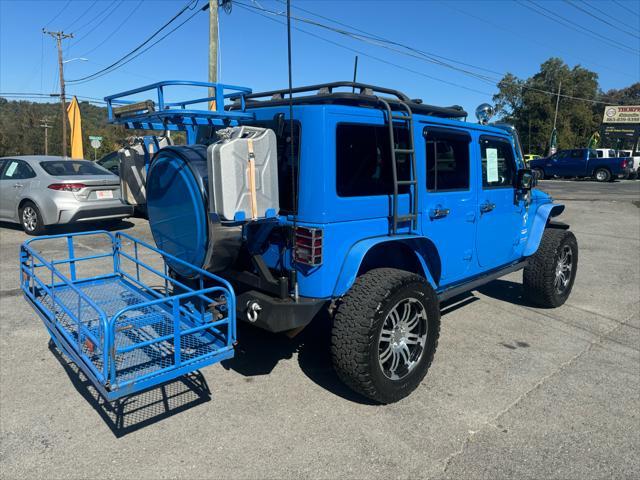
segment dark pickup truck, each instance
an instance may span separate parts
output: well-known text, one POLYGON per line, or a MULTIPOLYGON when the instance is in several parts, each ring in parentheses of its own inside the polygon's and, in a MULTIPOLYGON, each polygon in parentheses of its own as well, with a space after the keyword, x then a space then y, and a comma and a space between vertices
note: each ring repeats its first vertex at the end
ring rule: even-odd
POLYGON ((612 181, 617 178, 627 178, 630 174, 633 163, 631 158, 598 158, 596 149, 571 149, 567 150, 560 150, 551 156, 530 161, 529 166, 537 175, 541 179, 555 177, 591 177, 600 182, 612 181))

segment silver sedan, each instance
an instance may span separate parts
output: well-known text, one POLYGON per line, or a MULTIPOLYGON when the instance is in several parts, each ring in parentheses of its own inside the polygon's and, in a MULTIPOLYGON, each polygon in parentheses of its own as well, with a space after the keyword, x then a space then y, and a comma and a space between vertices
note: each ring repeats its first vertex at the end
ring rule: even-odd
POLYGON ((88 221, 123 219, 132 215, 132 207, 121 200, 120 183, 117 176, 92 162, 83 160, 71 160, 53 156, 16 156, 0 158, 0 220, 21 224, 25 232, 32 235, 43 234, 49 225, 88 221))

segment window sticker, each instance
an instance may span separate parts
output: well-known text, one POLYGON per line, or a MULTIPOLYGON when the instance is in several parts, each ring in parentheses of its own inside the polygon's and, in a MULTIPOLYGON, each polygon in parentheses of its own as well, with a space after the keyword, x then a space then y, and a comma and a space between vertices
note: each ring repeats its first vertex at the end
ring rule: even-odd
POLYGON ((499 181, 498 168, 498 156, 497 149, 493 148, 487 148, 486 150, 487 164, 486 168, 487 182, 490 183, 499 181))
POLYGON ((17 168, 18 164, 18 162, 12 162, 7 169, 5 175, 8 177, 12 177, 14 174, 17 168))

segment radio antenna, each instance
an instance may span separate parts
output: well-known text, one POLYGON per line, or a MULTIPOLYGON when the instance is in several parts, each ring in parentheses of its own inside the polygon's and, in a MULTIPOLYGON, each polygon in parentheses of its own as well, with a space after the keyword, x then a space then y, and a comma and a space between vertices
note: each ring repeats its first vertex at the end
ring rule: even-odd
POLYGON ((297 181, 298 167, 297 162, 294 156, 294 134, 292 78, 292 53, 291 30, 291 0, 287 0, 287 31, 288 53, 288 79, 289 101, 289 122, 290 154, 292 173, 292 189, 293 223, 292 233, 291 237, 292 241, 292 248, 291 252, 292 260, 292 280, 294 292, 294 299, 297 303, 299 296, 298 290, 297 273, 295 266, 295 233, 297 218, 298 200, 297 189, 299 182, 297 181))

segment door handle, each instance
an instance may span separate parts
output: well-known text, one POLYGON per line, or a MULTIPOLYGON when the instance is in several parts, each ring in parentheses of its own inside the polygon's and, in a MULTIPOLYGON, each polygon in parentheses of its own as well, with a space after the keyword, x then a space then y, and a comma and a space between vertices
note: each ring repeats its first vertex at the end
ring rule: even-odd
POLYGON ((12 186, 15 188, 21 188, 25 185, 18 183, 17 183, 12 186))
POLYGON ((495 209, 496 205, 493 203, 487 202, 485 203, 480 205, 480 212, 482 213, 486 213, 490 212, 495 209))
POLYGON ((450 211, 450 209, 442 208, 434 208, 436 209, 431 209, 429 215, 431 219, 434 219, 443 218, 449 215, 450 211))

